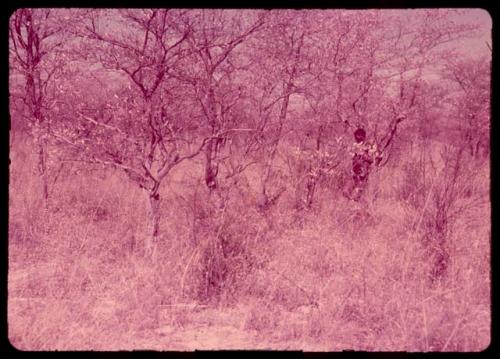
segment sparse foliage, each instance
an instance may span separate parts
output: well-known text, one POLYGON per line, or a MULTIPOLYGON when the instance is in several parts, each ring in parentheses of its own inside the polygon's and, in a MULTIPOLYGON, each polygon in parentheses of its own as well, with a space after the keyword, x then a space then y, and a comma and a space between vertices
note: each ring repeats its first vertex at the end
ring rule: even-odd
POLYGON ((489 288, 489 156, 491 48, 465 56, 461 47, 477 42, 485 28, 468 20, 468 10, 424 9, 407 11, 351 10, 88 9, 20 9, 11 16, 9 28, 11 143, 9 243, 9 339, 19 349, 134 349, 187 350, 235 345, 255 349, 263 345, 277 349, 409 351, 478 351, 489 345, 489 288))

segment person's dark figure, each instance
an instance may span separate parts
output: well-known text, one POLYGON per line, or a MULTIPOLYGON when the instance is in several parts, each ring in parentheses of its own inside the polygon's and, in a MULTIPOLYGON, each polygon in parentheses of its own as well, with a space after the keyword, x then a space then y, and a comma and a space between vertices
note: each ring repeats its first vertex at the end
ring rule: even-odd
POLYGON ((354 133, 355 142, 353 146, 352 172, 354 187, 353 199, 358 200, 362 191, 367 184, 370 168, 374 161, 369 152, 370 148, 369 144, 365 143, 366 137, 366 131, 362 128, 358 128, 354 133))
POLYGON ((373 163, 373 160, 369 154, 367 145, 365 144, 366 136, 366 131, 362 128, 358 128, 354 133, 355 141, 356 141, 353 158, 352 167, 354 178, 356 184, 360 184, 366 180, 368 175, 370 165, 373 163))
POLYGON ((366 138, 366 131, 362 128, 358 128, 354 133, 355 141, 358 143, 364 142, 366 138))

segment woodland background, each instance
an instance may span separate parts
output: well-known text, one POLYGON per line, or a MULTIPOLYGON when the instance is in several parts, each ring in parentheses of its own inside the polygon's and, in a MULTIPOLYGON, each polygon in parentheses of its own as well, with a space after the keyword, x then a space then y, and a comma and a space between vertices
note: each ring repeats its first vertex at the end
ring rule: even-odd
POLYGON ((8 325, 11 344, 22 350, 108 350, 131 349, 184 350, 217 348, 335 350, 480 351, 490 342, 490 93, 491 47, 488 24, 469 20, 475 10, 315 10, 20 9, 11 16, 9 26, 10 149, 8 325), (358 202, 348 196, 352 181, 350 148, 355 128, 365 127, 368 140, 385 147, 383 160, 369 175, 368 186, 358 202))

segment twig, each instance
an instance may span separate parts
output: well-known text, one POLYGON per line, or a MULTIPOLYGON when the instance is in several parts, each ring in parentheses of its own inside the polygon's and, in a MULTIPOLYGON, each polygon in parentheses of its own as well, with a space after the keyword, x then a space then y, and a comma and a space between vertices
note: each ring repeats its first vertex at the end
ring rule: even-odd
POLYGON ((284 275, 283 272, 279 272, 273 269, 274 268, 269 268, 270 270, 274 272, 279 276, 280 276, 295 286, 304 293, 308 300, 309 300, 309 304, 317 305, 316 301, 312 298, 312 294, 307 291, 291 279, 284 275))
POLYGON ((101 122, 99 122, 79 112, 78 111, 78 115, 83 119, 96 125, 106 128, 106 129, 115 131, 125 136, 127 136, 128 135, 118 128, 114 126, 108 125, 101 122))
POLYGON ((185 278, 188 270, 193 260, 198 253, 199 251, 199 247, 196 247, 193 251, 193 252, 188 261, 184 269, 181 279, 181 294, 185 293, 184 292, 184 288, 185 278))
POLYGON ((422 300, 417 304, 420 305, 434 298, 436 298, 440 296, 448 294, 459 290, 461 288, 452 288, 452 289, 442 292, 434 294, 422 300))
POLYGON ((204 139, 198 149, 194 152, 188 155, 181 157, 174 162, 165 162, 161 169, 158 172, 158 176, 156 177, 160 180, 164 178, 170 171, 174 166, 180 163, 185 160, 194 158, 195 157, 201 152, 208 141, 214 138, 214 136, 212 136, 204 139))
POLYGON ((461 323, 463 322, 464 318, 460 318, 462 319, 457 320, 457 322, 454 328, 450 334, 450 335, 445 343, 441 349, 441 351, 445 351, 446 348, 452 339, 455 335, 461 323))
POLYGON ((56 133, 52 132, 51 135, 56 138, 61 140, 75 147, 81 147, 81 145, 75 143, 62 136, 61 136, 56 133))
POLYGON ((332 318, 335 318, 337 314, 340 310, 340 309, 344 307, 346 302, 349 298, 354 290, 354 287, 351 287, 351 288, 340 304, 334 312, 332 316, 332 318))

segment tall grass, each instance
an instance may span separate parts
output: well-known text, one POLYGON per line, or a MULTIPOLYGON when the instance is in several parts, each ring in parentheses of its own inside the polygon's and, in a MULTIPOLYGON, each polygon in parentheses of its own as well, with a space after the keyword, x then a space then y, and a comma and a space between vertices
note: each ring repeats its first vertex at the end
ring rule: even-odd
POLYGON ((27 146, 13 144, 11 155, 9 222, 9 337, 13 345, 22 350, 75 349, 113 350, 150 348, 163 350, 223 347, 326 350, 480 351, 489 344, 490 308, 490 244, 489 169, 487 163, 463 170, 456 180, 453 200, 446 213, 447 228, 443 233, 436 219, 443 201, 451 203, 445 195, 448 176, 442 178, 445 158, 421 164, 428 169, 425 179, 417 164, 417 154, 407 156, 407 163, 384 168, 371 178, 374 191, 367 191, 366 203, 356 204, 342 196, 342 190, 335 180, 319 185, 311 210, 296 209, 296 193, 286 191, 276 205, 263 213, 257 206, 255 175, 252 171, 238 185, 227 188, 228 200, 223 211, 215 207, 200 180, 201 167, 192 161, 175 171, 162 190, 161 231, 156 265, 143 256, 142 244, 150 233, 147 197, 120 173, 104 169, 74 166, 65 170, 52 185, 48 206, 44 207, 39 198, 39 184, 34 172, 34 158, 27 146), (446 272, 430 281, 436 265, 436 246, 447 252, 446 272), (209 335, 209 331, 231 330, 226 342, 209 335))

